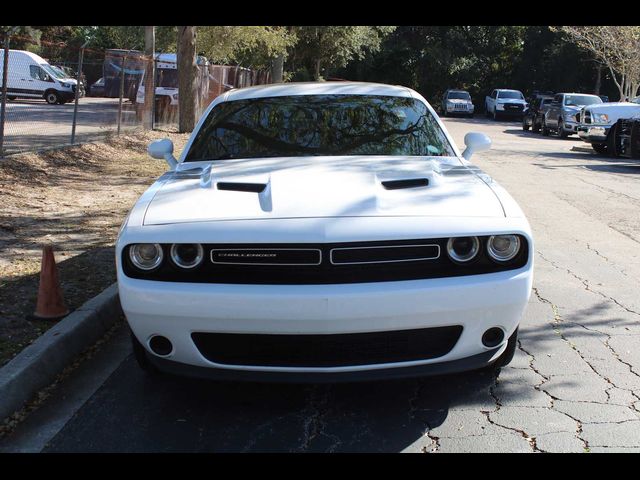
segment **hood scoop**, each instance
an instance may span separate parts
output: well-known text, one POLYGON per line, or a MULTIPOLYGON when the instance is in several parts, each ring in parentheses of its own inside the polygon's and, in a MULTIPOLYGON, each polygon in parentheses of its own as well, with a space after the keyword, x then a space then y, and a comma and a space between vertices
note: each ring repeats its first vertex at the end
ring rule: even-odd
POLYGON ((412 178, 410 179, 404 179, 396 180, 382 181, 381 183, 386 190, 390 190, 407 189, 414 188, 425 187, 429 185, 429 178, 412 178))
POLYGON ((263 183, 236 182, 235 182, 217 182, 216 185, 218 190, 245 192, 261 193, 266 189, 267 185, 263 183))

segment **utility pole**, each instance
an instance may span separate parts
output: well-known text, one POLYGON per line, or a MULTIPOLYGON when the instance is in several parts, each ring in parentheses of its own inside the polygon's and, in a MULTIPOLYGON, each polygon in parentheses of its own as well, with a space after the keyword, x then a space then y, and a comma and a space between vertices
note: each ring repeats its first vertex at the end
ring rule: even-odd
POLYGON ((6 109, 7 95, 8 60, 10 45, 10 36, 18 30, 19 26, 14 26, 5 33, 3 63, 2 96, 0 110, 0 158, 4 157, 4 133, 6 109))
POLYGON ((83 58, 84 50, 90 40, 87 40, 80 48, 78 65, 77 78, 77 82, 75 92, 75 99, 73 117, 72 123, 71 144, 73 145, 75 142, 75 136, 77 120, 78 100, 79 100, 81 80, 82 72, 83 58))
POLYGON ((145 26, 145 55, 147 59, 145 71, 144 86, 144 91, 143 128, 148 130, 152 130, 154 126, 155 104, 155 26, 145 26))

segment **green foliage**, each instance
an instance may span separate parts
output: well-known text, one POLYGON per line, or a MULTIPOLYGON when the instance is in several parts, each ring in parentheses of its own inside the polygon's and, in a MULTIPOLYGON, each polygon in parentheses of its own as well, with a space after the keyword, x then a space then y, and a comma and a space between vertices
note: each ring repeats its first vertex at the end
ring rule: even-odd
POLYGON ((291 28, 298 40, 293 49, 290 65, 291 69, 295 71, 297 66, 300 72, 300 77, 305 78, 312 75, 314 79, 320 79, 322 74, 326 77, 330 69, 344 67, 354 59, 363 60, 367 54, 379 51, 383 38, 392 32, 397 27, 387 26, 298 26, 291 28))
POLYGON ((239 64, 247 67, 258 68, 265 68, 269 66, 272 59, 277 56, 286 54, 288 48, 296 42, 296 35, 289 29, 285 27, 269 26, 199 26, 197 30, 197 50, 213 63, 228 64, 239 64))
MULTIPOLYGON (((462 88, 469 91, 477 105, 482 109, 484 98, 493 88, 516 88, 527 94, 534 90, 571 91, 592 92, 595 84, 596 66, 590 57, 546 26, 401 26, 384 39, 378 52, 363 59, 354 61, 336 75, 351 80, 366 80, 405 85, 415 89, 425 96, 431 103, 437 104, 447 88, 462 88)), ((602 93, 608 93, 612 85, 605 80, 602 93)))

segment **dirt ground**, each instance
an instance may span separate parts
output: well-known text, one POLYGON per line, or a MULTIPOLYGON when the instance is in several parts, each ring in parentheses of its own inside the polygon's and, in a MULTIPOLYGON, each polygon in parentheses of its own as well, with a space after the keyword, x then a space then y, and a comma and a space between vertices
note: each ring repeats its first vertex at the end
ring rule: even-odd
POLYGON ((120 225, 138 197, 167 167, 164 162, 150 158, 146 153, 147 144, 153 139, 167 137, 174 141, 176 156, 182 150, 188 138, 186 134, 155 131, 108 137, 104 142, 85 144, 58 150, 17 155, 0 160, 0 367, 6 363, 42 333, 52 326, 52 322, 30 321, 25 317, 35 311, 43 244, 53 245, 64 297, 68 307, 72 311, 115 281, 114 244, 120 225))

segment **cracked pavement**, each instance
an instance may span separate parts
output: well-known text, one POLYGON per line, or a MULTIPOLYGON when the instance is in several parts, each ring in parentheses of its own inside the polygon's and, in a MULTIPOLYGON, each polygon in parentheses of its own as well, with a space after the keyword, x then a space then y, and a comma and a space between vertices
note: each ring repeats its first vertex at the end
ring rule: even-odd
MULTIPOLYGON (((57 393, 10 436, 0 441, 0 451, 161 451, 396 452, 434 453, 448 452, 640 452, 640 194, 640 161, 613 159, 571 149, 588 146, 574 137, 564 140, 521 131, 519 123, 447 118, 445 122, 460 147, 467 131, 483 131, 493 139, 493 149, 475 156, 472 160, 504 186, 520 204, 533 228, 535 243, 535 277, 531 299, 521 323, 517 354, 511 364, 496 373, 485 371, 401 381, 327 385, 286 385, 209 382, 178 378, 149 379, 135 366, 124 329, 105 350, 105 360, 98 364, 105 378, 86 390, 84 396, 62 421, 58 409, 82 387, 81 379, 59 386, 57 393)), ((96 368, 88 364, 83 375, 89 377, 96 368)))

